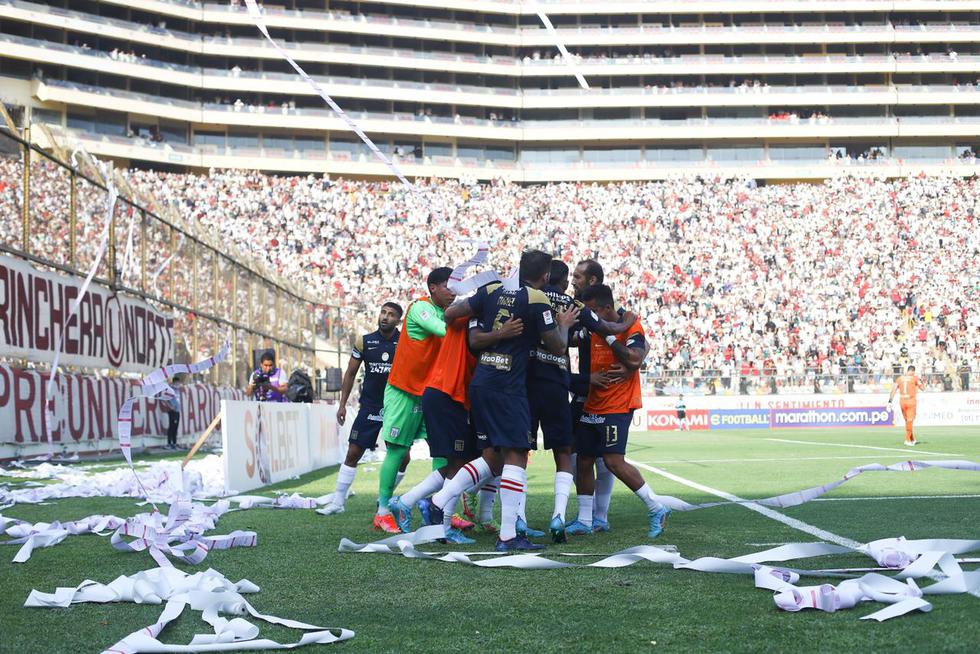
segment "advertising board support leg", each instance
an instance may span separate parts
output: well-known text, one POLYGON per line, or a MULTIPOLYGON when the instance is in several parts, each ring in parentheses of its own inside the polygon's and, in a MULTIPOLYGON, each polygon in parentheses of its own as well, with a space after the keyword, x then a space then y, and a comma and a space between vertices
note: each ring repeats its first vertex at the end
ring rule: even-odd
POLYGON ((221 421, 220 411, 212 420, 211 422, 192 447, 182 462, 181 467, 183 470, 191 459, 201 447, 221 421))

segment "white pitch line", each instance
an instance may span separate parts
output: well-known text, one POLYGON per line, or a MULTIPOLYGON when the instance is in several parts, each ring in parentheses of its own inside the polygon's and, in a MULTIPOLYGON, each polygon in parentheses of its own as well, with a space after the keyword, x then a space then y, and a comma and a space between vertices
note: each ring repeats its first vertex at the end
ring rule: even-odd
MULTIPOLYGON (((690 463, 744 463, 767 462, 785 462, 808 461, 837 460, 876 459, 882 459, 882 455, 856 455, 852 456, 824 457, 800 457, 778 458, 757 458, 725 459, 693 459, 659 460, 660 463, 675 463, 679 464, 690 463)), ((926 454, 923 451, 916 454, 926 454)))
POLYGON ((817 537, 827 542, 831 542, 852 549, 857 549, 861 543, 832 533, 791 517, 785 515, 769 508, 750 502, 730 493, 709 487, 658 468, 639 462, 627 458, 627 461, 638 467, 694 489, 714 495, 732 502, 737 502, 741 506, 784 524, 792 528, 817 537))
POLYGON ((933 452, 908 447, 900 448, 896 448, 851 444, 842 444, 808 441, 772 438, 766 438, 767 441, 795 444, 858 448, 888 451, 902 452, 908 455, 926 454, 942 456, 965 456, 960 454, 933 452))
POLYGON ((902 500, 944 499, 975 498, 980 498, 980 494, 962 494, 958 495, 942 495, 910 496, 890 496, 868 497, 853 497, 831 498, 817 498, 811 501, 821 502, 852 501, 902 500))

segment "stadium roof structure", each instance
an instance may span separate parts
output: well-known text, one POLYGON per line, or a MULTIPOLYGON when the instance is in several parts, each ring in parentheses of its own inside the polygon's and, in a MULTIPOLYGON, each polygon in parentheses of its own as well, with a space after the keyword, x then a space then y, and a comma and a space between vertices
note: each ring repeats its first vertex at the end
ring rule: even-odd
MULTIPOLYGON (((407 174, 539 182, 659 179, 682 173, 780 179, 822 178, 853 171, 892 176, 921 172, 974 174, 980 137, 980 1, 824 0, 696 0, 665 2, 394 0, 383 1, 281 0, 264 3, 263 16, 273 36, 407 174), (555 30, 546 29, 537 11, 546 13, 555 30), (572 53, 568 61, 559 54, 558 40, 572 53), (589 88, 579 86, 575 73, 587 79, 589 88)), ((190 0, 0 0, 0 99, 30 108, 31 119, 70 131, 90 152, 146 166, 183 169, 238 168, 365 177, 389 175, 387 170, 260 34, 242 2, 207 3, 190 0)))

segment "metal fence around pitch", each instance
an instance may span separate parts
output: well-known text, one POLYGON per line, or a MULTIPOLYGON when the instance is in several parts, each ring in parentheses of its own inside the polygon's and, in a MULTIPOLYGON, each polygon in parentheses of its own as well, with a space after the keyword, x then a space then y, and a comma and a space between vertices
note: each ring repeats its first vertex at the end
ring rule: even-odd
MULTIPOLYGON (((95 282, 137 298, 174 315, 175 361, 192 361, 212 355, 227 337, 234 346, 228 359, 202 375, 200 381, 226 386, 243 387, 252 368, 252 351, 272 348, 285 369, 303 368, 312 375, 316 365, 316 321, 324 306, 305 298, 225 251, 185 225, 179 225, 153 211, 125 184, 116 184, 120 194, 110 223, 108 251, 95 272, 95 282)), ((0 251, 68 274, 84 276, 93 264, 107 216, 107 187, 79 158, 71 162, 49 154, 19 136, 0 128, 0 251)))

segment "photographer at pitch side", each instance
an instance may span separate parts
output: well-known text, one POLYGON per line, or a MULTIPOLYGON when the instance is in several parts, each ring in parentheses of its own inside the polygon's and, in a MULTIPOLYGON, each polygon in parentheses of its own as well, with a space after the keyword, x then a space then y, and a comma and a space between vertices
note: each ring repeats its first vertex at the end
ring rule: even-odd
POLYGON ((252 373, 249 383, 245 390, 246 396, 253 396, 258 402, 286 402, 287 379, 285 373, 275 365, 274 355, 266 351, 260 359, 260 367, 252 373))

